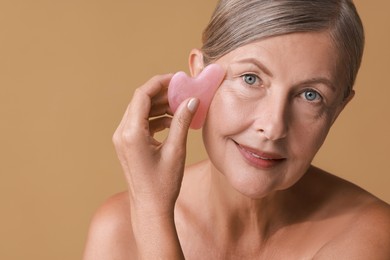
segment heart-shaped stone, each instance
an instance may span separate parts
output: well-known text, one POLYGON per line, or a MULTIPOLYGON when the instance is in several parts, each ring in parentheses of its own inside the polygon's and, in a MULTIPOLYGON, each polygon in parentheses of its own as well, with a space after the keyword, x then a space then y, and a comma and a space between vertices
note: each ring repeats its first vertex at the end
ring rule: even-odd
POLYGON ((216 91, 224 79, 225 73, 224 69, 219 65, 215 64, 211 64, 204 68, 198 76, 194 78, 190 77, 184 72, 179 72, 174 75, 169 83, 168 92, 168 100, 170 108, 174 113, 180 104, 182 102, 186 99, 192 97, 198 98, 200 102, 197 111, 192 120, 190 127, 194 129, 198 129, 202 127, 204 122, 211 102, 216 91))

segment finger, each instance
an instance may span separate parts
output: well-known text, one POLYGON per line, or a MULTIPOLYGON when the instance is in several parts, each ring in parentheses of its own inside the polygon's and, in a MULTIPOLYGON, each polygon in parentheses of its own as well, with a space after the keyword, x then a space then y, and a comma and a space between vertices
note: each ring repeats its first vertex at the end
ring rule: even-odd
POLYGON ((173 115, 172 110, 170 107, 168 99, 167 90, 169 89, 165 88, 167 89, 162 89, 162 90, 159 94, 154 97, 153 96, 151 107, 152 105, 149 115, 149 117, 153 117, 160 116, 166 114, 173 115))
POLYGON ((151 111, 150 109, 149 117, 155 117, 162 116, 167 114, 172 115, 171 112, 171 110, 167 104, 164 105, 152 106, 151 111))
POLYGON ((130 116, 133 118, 132 122, 136 125, 144 124, 148 118, 152 103, 152 99, 162 91, 168 87, 169 82, 172 77, 173 76, 170 74, 155 76, 146 83, 141 87, 137 89, 134 93, 132 102, 130 103, 128 116, 130 116))
POLYGON ((128 109, 127 118, 132 117, 129 123, 129 127, 142 128, 146 127, 148 124, 149 113, 150 113, 152 103, 152 99, 162 91, 167 88, 171 78, 173 74, 163 75, 155 76, 141 87, 137 89, 134 93, 133 98, 130 104, 128 109))
MULTIPOLYGON (((166 90, 170 81, 172 74, 167 74, 165 75, 155 76, 134 92, 132 100, 129 104, 120 123, 115 132, 113 138, 114 143, 118 143, 124 135, 129 136, 133 136, 133 138, 138 138, 141 136, 148 138, 149 134, 149 112, 151 108, 151 101, 154 97, 157 103, 163 102, 164 98, 158 97, 160 92, 164 97, 166 94, 166 90)), ((162 113, 161 111, 157 113, 162 113)))
POLYGON ((182 148, 185 150, 188 131, 193 117, 199 105, 199 99, 195 98, 190 98, 192 99, 188 99, 181 103, 172 120, 169 133, 166 142, 166 147, 172 148, 171 152, 175 151, 180 152, 182 148))
POLYGON ((170 117, 160 117, 149 121, 149 127, 151 136, 152 136, 156 133, 164 130, 165 129, 170 127, 172 120, 172 118, 170 117))
POLYGON ((152 98, 152 106, 157 105, 168 104, 168 98, 167 91, 168 93, 168 88, 163 88, 159 93, 152 98))

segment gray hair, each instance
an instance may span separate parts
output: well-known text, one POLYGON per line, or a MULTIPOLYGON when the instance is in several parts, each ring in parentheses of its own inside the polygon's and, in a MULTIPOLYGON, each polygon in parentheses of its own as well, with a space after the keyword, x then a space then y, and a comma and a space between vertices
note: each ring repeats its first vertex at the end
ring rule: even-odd
POLYGON ((204 62, 207 64, 216 60, 233 50, 243 45, 269 37, 298 32, 315 32, 328 31, 339 54, 339 60, 346 86, 344 97, 350 96, 361 62, 364 48, 364 32, 362 23, 352 0, 220 0, 207 27, 203 33, 203 43, 202 50, 204 57, 204 62))

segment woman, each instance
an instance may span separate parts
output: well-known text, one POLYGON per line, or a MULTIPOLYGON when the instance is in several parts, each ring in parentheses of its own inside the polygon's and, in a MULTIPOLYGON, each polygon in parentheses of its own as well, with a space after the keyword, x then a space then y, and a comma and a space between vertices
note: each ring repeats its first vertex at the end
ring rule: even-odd
POLYGON ((388 205, 360 188, 311 165, 311 161, 321 146, 330 128, 345 106, 354 96, 353 86, 363 53, 364 37, 361 22, 352 2, 348 0, 221 0, 203 36, 203 48, 190 53, 189 63, 192 76, 197 76, 207 64, 217 63, 227 72, 213 99, 203 129, 203 139, 209 158, 195 165, 184 167, 187 133, 192 118, 200 102, 195 98, 186 99, 171 118, 166 93, 172 74, 156 76, 137 89, 113 139, 129 188, 127 192, 116 195, 104 204, 93 219, 84 259, 341 259, 390 259, 390 210, 388 205), (159 144, 152 135, 168 126, 170 130, 167 139, 159 144))

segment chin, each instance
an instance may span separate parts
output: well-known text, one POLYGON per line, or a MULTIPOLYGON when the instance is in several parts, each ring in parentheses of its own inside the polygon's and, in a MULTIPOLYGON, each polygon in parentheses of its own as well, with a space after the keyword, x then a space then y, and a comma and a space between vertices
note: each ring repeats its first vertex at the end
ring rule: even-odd
POLYGON ((245 196, 252 199, 260 199, 266 197, 271 194, 278 190, 280 185, 278 185, 277 181, 269 179, 265 176, 248 176, 248 172, 246 174, 238 176, 227 176, 228 181, 230 184, 236 191, 245 196))
POLYGON ((254 199, 261 199, 274 194, 279 191, 287 190, 293 186, 301 179, 304 174, 301 173, 301 171, 293 172, 282 169, 270 171, 247 168, 240 171, 230 171, 226 168, 223 174, 226 178, 227 181, 232 188, 241 194, 249 198, 254 199))

